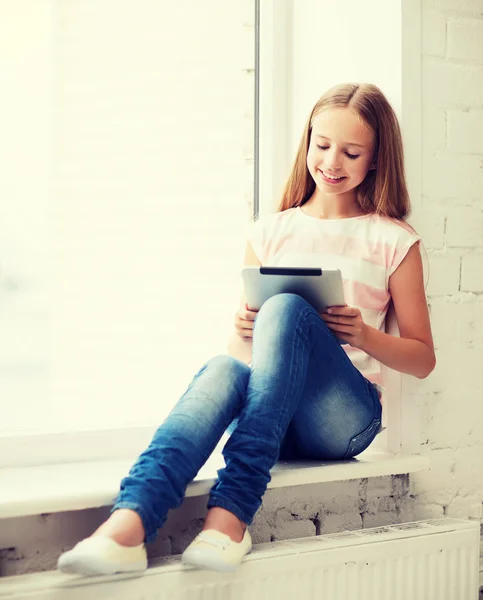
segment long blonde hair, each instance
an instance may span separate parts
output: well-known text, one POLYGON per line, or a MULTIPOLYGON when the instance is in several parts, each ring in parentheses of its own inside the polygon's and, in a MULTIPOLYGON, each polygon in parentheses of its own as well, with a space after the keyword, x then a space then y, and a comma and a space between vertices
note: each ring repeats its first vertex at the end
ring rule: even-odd
POLYGON ((356 189, 357 202, 364 212, 378 214, 399 220, 405 220, 410 213, 410 202, 405 178, 402 137, 398 121, 393 109, 381 90, 374 84, 342 84, 329 89, 316 103, 306 124, 293 166, 284 190, 278 210, 279 212, 305 204, 315 191, 315 183, 307 168, 307 157, 314 118, 325 109, 347 107, 356 112, 375 135, 374 165, 376 170, 369 170, 364 180, 356 189))

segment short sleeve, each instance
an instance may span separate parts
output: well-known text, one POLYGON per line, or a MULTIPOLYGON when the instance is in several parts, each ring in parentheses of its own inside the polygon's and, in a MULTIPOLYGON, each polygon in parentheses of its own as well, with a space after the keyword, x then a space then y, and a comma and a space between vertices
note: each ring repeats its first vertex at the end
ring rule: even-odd
POLYGON ((401 226, 401 232, 397 240, 394 256, 389 269, 389 275, 392 275, 396 270, 404 259, 413 245, 421 240, 420 236, 417 234, 405 224, 405 226, 401 226))

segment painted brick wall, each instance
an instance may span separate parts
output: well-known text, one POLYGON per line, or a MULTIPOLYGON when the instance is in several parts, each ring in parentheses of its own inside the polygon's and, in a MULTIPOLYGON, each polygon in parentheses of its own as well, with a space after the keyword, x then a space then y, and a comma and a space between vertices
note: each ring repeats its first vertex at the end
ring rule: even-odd
MULTIPOLYGON (((414 212, 413 223, 423 237, 428 255, 430 278, 428 290, 438 361, 435 373, 416 387, 423 419, 421 451, 431 456, 432 466, 429 472, 412 476, 400 476, 289 488, 269 491, 251 529, 256 543, 446 515, 466 518, 483 499, 483 401, 483 381, 480 374, 483 363, 483 85, 483 0, 424 0, 423 27, 424 54, 423 59, 423 204, 414 212)), ((91 532, 109 514, 107 509, 5 520, 0 535, 0 569, 2 575, 52 568, 59 552, 91 532)), ((181 552, 200 528, 205 511, 205 498, 191 498, 177 511, 173 512, 150 551, 152 556, 181 552)), ((254 25, 252 10, 241 10, 247 38, 246 74, 253 74, 253 56, 250 51, 254 25)), ((250 133, 246 136, 245 157, 247 166, 246 201, 251 202, 252 153, 250 133)), ((252 131, 251 82, 247 78, 247 132, 252 131)))
POLYGON ((423 143, 422 206, 414 214, 413 222, 423 236, 428 253, 430 278, 428 292, 438 363, 434 373, 418 387, 423 424, 422 428, 421 451, 430 455, 433 465, 429 473, 417 474, 411 477, 411 494, 416 506, 422 506, 447 515, 465 518, 483 501, 483 431, 481 425, 483 418, 483 381, 480 375, 483 355, 483 128, 483 1, 423 0, 423 143))

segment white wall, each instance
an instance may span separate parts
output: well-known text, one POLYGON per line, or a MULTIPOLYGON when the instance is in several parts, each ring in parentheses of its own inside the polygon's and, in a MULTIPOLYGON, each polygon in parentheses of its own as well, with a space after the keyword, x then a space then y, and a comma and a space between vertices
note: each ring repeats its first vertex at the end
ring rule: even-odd
POLYGON ((438 513, 465 518, 483 499, 483 380, 480 373, 483 360, 483 149, 479 128, 483 122, 483 5, 482 1, 440 0, 423 0, 423 133, 422 205, 415 213, 413 222, 423 236, 429 254, 430 278, 428 290, 438 364, 431 377, 418 386, 417 400, 421 408, 422 422, 420 442, 421 452, 430 455, 432 463, 431 472, 418 474, 411 478, 414 500, 418 506, 431 506, 438 513))

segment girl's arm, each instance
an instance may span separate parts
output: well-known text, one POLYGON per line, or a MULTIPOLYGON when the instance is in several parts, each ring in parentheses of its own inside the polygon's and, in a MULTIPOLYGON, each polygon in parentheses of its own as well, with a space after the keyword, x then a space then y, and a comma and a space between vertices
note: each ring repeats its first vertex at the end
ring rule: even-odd
MULTIPOLYGON (((251 361, 252 353, 252 337, 242 339, 235 331, 229 337, 227 348, 227 353, 243 362, 249 363, 251 361)), ((259 266, 261 263, 255 253, 250 243, 247 242, 244 261, 244 266, 259 266)), ((243 290, 239 310, 244 311, 246 310, 246 298, 243 290)))
POLYGON ((401 337, 396 337, 382 332, 364 323, 358 309, 351 307, 333 307, 328 315, 321 315, 329 327, 350 344, 361 349, 388 367, 400 372, 410 374, 422 379, 428 376, 434 368, 436 361, 424 286, 422 262, 418 243, 415 243, 410 249, 403 261, 389 279, 389 288, 401 337))
POLYGON ((419 246, 417 242, 411 248, 403 261, 389 279, 389 290, 391 295, 400 334, 399 338, 379 331, 371 327, 367 327, 367 332, 361 349, 390 368, 422 378, 427 377, 433 370, 436 362, 428 309, 424 287, 423 268, 419 246))

